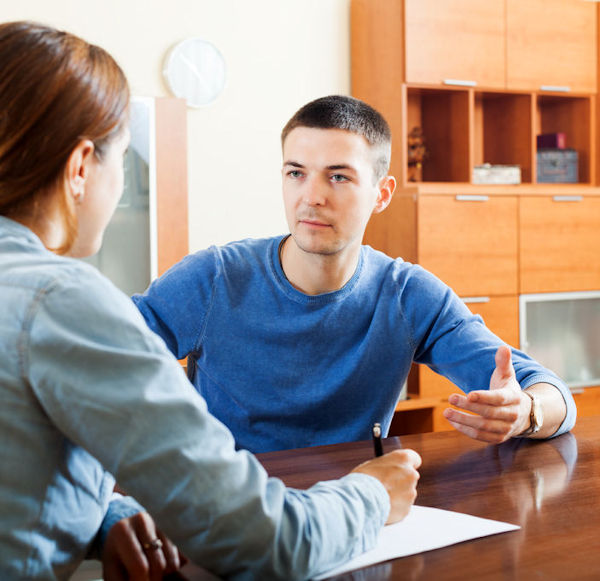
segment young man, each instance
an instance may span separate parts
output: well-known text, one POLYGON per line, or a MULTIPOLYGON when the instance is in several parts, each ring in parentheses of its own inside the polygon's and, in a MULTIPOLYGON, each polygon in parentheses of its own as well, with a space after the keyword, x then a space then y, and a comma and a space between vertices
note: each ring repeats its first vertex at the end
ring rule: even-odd
POLYGON ((382 116, 368 105, 351 97, 331 96, 315 100, 299 110, 283 129, 283 197, 290 234, 262 240, 246 240, 204 250, 186 258, 133 299, 152 329, 159 333, 178 358, 188 356, 188 376, 208 403, 210 411, 231 429, 239 445, 255 452, 370 438, 371 425, 379 421, 387 434, 398 396, 413 361, 426 364, 450 379, 468 395, 451 395, 450 403, 475 415, 448 408, 444 414, 454 427, 471 437, 495 443, 515 436, 548 437, 568 431, 574 424, 576 412, 572 396, 560 379, 521 352, 504 346, 444 283, 420 267, 387 256, 361 244, 368 218, 388 207, 395 188, 395 179, 387 174, 391 148, 390 129, 382 116))

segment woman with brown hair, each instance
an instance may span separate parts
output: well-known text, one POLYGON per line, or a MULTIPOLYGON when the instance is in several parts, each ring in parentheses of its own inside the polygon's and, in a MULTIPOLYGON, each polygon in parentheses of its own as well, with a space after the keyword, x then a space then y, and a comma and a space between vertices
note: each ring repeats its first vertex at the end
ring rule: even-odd
POLYGON ((122 544, 112 534, 114 521, 141 510, 131 499, 110 502, 115 478, 143 504, 163 529, 194 562, 230 578, 294 579, 313 576, 372 546, 383 523, 401 519, 408 511, 416 495, 418 454, 404 449, 363 464, 341 480, 318 484, 307 491, 288 490, 280 480, 269 478, 253 455, 236 450, 230 432, 211 415, 160 338, 149 331, 133 303, 92 267, 74 259, 96 253, 123 186, 122 159, 128 143, 127 118, 129 94, 124 75, 108 53, 68 33, 26 22, 0 24, 0 334, 0 579, 66 579, 96 543, 113 549, 105 571, 106 578, 125 578, 124 569, 143 565, 137 575, 130 569, 130 578, 160 578, 168 555, 162 556, 166 539, 147 522, 122 544))
MULTIPOLYGON (((122 155, 128 143, 127 119, 129 99, 128 84, 120 68, 106 52, 74 36, 32 23, 18 22, 0 25, 0 61, 4 66, 0 79, 1 110, 0 117, 0 215, 13 220, 2 223, 3 240, 15 242, 18 236, 7 234, 19 223, 31 229, 30 235, 21 230, 30 245, 39 246, 38 240, 60 255, 86 256, 99 250, 102 233, 115 207, 122 188, 122 155), (94 196, 84 204, 85 188, 103 191, 101 196, 94 196)), ((22 399, 2 390, 4 414, 16 414, 9 420, 3 417, 2 432, 9 432, 7 442, 0 453, 3 494, 0 499, 11 526, 1 530, 0 569, 12 558, 4 542, 13 546, 14 555, 18 554, 15 536, 35 538, 34 524, 36 519, 45 527, 56 527, 52 520, 57 517, 67 523, 80 515, 70 514, 69 507, 56 492, 49 490, 45 493, 46 515, 36 516, 41 508, 26 495, 40 494, 48 482, 37 482, 40 475, 40 455, 46 461, 59 459, 60 453, 53 445, 59 442, 53 437, 36 438, 30 423, 35 416, 25 413, 22 399), (20 489, 19 498, 10 487, 10 482, 20 489), (20 529, 23 516, 29 532, 20 529)), ((125 570, 131 575, 148 570, 156 575, 178 568, 178 553, 163 534, 155 530, 153 521, 133 499, 115 495, 108 506, 109 497, 101 498, 101 507, 108 510, 90 554, 102 552, 109 577, 112 569, 125 570), (162 551, 151 551, 147 558, 140 549, 145 539, 159 536, 162 551), (136 518, 112 527, 119 519, 138 514, 136 518), (118 555, 128 552, 125 560, 118 555)), ((8 274, 12 267, 28 268, 27 262, 10 253, 2 256, 13 259, 2 270, 8 274)), ((7 281, 3 280, 0 287, 5 306, 11 305, 7 281)), ((109 490, 112 477, 106 474, 97 482, 109 490)), ((23 561, 18 576, 35 574, 23 561)), ((26 355, 25 346, 16 353, 20 361, 26 355)), ((6 309, 3 319, 15 314, 6 309)), ((70 538, 72 548, 81 541, 70 538)), ((25 402, 35 401, 31 392, 25 402)), ((26 295, 29 289, 22 288, 20 294, 26 295)))

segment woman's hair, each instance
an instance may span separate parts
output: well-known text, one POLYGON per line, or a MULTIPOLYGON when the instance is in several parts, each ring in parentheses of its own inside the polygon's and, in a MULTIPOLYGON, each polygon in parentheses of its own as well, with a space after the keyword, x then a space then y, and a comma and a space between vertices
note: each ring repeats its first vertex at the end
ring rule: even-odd
MULTIPOLYGON (((0 25, 0 215, 26 215, 35 221, 42 218, 42 196, 47 195, 60 183, 70 154, 81 140, 88 139, 94 143, 96 156, 101 159, 109 142, 118 135, 128 121, 129 87, 123 71, 106 51, 66 32, 33 22, 8 22, 0 25)), ((64 254, 71 248, 77 233, 77 223, 71 198, 64 193, 62 200, 65 235, 62 245, 54 250, 64 254)))

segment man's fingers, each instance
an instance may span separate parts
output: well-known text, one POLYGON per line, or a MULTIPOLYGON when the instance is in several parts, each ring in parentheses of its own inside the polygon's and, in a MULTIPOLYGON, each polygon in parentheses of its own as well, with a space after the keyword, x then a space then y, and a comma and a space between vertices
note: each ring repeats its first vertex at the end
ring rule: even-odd
POLYGON ((479 430, 473 427, 449 420, 447 421, 458 431, 471 438, 493 444, 497 444, 506 440, 507 438, 501 434, 479 430))
MULTIPOLYGON (((444 411, 444 416, 450 421, 471 427, 477 430, 498 433, 507 433, 512 422, 508 421, 501 417, 484 417, 480 415, 473 415, 449 408, 444 411)), ((514 414, 514 419, 518 418, 517 414, 514 414)))
MULTIPOLYGON (((507 345, 499 347, 495 355, 496 370, 500 380, 507 380, 514 376, 514 369, 512 363, 511 352, 507 345)), ((493 388, 492 384, 490 387, 493 388)))
POLYGON ((456 394, 452 394, 448 400, 450 404, 470 411, 484 415, 483 410, 486 408, 501 408, 507 406, 515 406, 519 404, 520 400, 520 393, 510 388, 504 388, 493 391, 488 390, 471 392, 466 395, 456 394))
POLYGON ((474 416, 460 412, 456 410, 446 409, 444 415, 451 425, 457 430, 471 438, 491 443, 499 443, 505 441, 509 436, 508 424, 502 422, 486 420, 478 416, 474 416))

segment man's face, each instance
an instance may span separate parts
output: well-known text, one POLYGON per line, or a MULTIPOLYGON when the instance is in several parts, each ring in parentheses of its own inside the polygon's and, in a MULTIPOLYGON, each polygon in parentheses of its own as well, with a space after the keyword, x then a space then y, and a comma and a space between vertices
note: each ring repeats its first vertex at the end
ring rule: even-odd
POLYGON ((374 210, 379 211, 381 201, 380 184, 374 182, 374 152, 364 137, 344 130, 297 127, 289 133, 283 145, 283 197, 288 225, 295 243, 302 251, 313 254, 331 255, 360 246, 366 225, 374 210))

